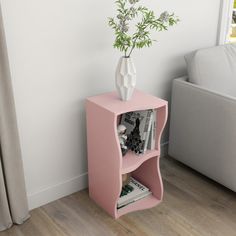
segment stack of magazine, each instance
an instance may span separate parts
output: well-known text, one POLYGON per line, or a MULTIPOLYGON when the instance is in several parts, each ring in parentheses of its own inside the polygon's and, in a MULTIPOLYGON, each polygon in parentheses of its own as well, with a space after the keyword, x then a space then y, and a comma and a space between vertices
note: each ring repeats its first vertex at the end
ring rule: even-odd
POLYGON ((130 177, 130 180, 128 184, 122 188, 122 192, 118 201, 117 207, 118 209, 126 206, 130 204, 146 197, 152 194, 150 190, 142 184, 132 177, 130 177))
POLYGON ((126 145, 128 149, 133 151, 138 154, 144 154, 148 149, 151 150, 155 149, 156 135, 156 129, 157 125, 156 116, 156 110, 148 109, 150 110, 135 111, 126 113, 122 115, 120 124, 124 125, 126 127, 126 131, 127 139, 126 145))

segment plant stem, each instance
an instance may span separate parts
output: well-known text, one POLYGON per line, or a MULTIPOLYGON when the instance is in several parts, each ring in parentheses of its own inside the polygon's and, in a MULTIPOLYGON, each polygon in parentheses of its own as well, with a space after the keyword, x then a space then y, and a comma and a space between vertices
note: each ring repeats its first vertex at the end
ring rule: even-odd
POLYGON ((133 52, 134 48, 135 48, 135 44, 137 40, 137 37, 133 43, 133 45, 131 49, 129 55, 128 53, 128 57, 130 57, 132 52, 133 52))
MULTIPOLYGON (((132 53, 135 47, 135 45, 138 39, 138 36, 134 39, 133 44, 133 45, 131 49, 129 54, 128 55, 129 58, 132 53)), ((148 25, 147 25, 142 29, 145 30, 146 29, 148 25)), ((140 29, 138 33, 140 34, 140 29)), ((145 25, 145 22, 144 23, 145 25)))

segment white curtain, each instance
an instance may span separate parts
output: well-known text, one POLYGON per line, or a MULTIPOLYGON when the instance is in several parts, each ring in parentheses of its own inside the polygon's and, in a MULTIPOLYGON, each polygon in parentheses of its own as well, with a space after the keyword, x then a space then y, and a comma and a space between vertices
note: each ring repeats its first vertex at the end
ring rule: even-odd
POLYGON ((20 147, 17 127, 15 110, 14 105, 14 101, 10 75, 8 59, 5 38, 3 25, 1 12, 0 8, 0 231, 4 230, 10 227, 14 224, 20 224, 29 218, 28 206, 27 202, 23 170, 20 147))

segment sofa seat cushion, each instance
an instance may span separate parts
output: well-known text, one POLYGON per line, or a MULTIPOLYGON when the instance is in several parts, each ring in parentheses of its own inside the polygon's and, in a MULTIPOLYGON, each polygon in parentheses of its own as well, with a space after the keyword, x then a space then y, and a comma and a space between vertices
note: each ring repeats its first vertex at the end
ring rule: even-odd
POLYGON ((236 96, 236 44, 225 44, 227 45, 218 46, 206 49, 202 49, 190 54, 185 57, 187 63, 189 78, 189 82, 190 82, 215 91, 233 96, 236 96))

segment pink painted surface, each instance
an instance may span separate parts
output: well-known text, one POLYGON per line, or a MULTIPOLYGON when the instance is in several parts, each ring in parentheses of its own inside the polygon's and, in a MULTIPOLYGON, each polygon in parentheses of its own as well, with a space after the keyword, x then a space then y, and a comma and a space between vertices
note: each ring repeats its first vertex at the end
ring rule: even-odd
POLYGON ((167 121, 168 113, 168 108, 167 103, 166 105, 161 107, 157 109, 157 115, 156 119, 157 121, 156 138, 156 149, 159 150, 160 150, 160 147, 161 137, 167 121))
POLYGON ((121 152, 119 146, 118 139, 116 133, 116 116, 112 113, 88 101, 86 105, 87 127, 87 135, 88 157, 89 192, 90 197, 99 205, 103 208, 111 215, 116 218, 116 204, 118 197, 120 193, 121 185, 121 177, 120 173, 121 165, 121 152))
POLYGON ((117 218, 129 212, 149 208, 154 206, 161 202, 163 194, 163 187, 159 167, 160 145, 160 140, 167 118, 167 102, 155 97, 136 90, 132 99, 126 102, 120 100, 116 92, 109 93, 93 97, 87 99, 86 104, 87 129, 88 162, 89 184, 89 193, 91 198, 106 211, 115 218, 117 218), (124 157, 122 157, 116 130, 118 120, 119 121, 120 115, 126 112, 138 110, 145 110, 147 109, 157 109, 157 122, 156 149, 147 151, 144 155, 138 156, 130 152, 124 157), (122 174, 129 172, 142 183, 148 186, 153 193, 153 195, 138 201, 118 210, 116 206, 118 201, 122 186, 122 174))
POLYGON ((160 151, 154 150, 148 150, 146 153, 138 156, 133 152, 129 151, 122 159, 122 171, 121 169, 122 174, 125 174, 133 171, 139 167, 143 162, 155 156, 159 156, 160 155, 160 151))
POLYGON ((160 171, 159 166, 159 161, 160 157, 154 157, 146 161, 138 168, 133 172, 132 171, 132 176, 149 188, 152 192, 155 198, 156 198, 160 201, 162 200, 163 196, 163 185, 160 171))
POLYGON ((117 218, 121 216, 130 212, 151 208, 155 206, 161 202, 161 201, 156 198, 152 195, 151 195, 147 197, 131 204, 126 206, 126 207, 119 209, 117 215, 118 216, 117 218))
POLYGON ((167 101, 158 98, 148 94, 142 92, 138 90, 135 90, 132 99, 128 101, 121 101, 118 96, 117 92, 113 92, 100 95, 89 98, 89 101, 93 102, 98 105, 109 111, 114 113, 117 115, 125 113, 130 111, 141 110, 149 109, 153 109, 167 105, 167 101))

